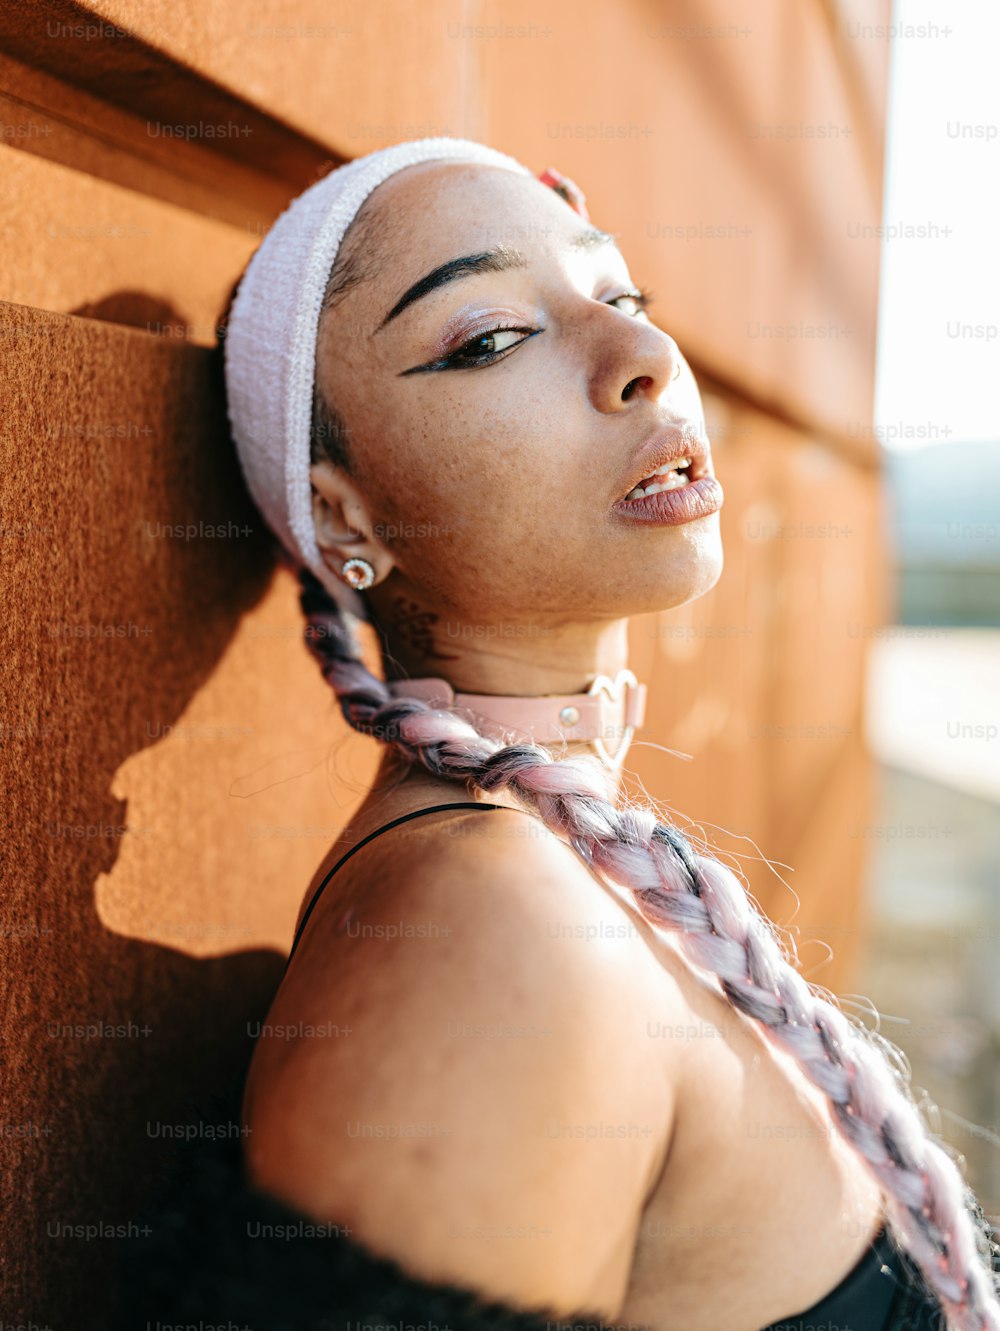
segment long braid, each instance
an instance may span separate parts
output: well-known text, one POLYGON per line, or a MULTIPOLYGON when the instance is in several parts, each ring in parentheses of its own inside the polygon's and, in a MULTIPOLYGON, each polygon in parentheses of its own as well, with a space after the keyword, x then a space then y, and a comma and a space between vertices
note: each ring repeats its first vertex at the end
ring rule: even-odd
POLYGON ((905 1055, 888 1041, 852 1021, 790 963, 775 926, 754 906, 738 877, 718 860, 695 850, 679 830, 660 820, 652 806, 616 805, 612 778, 594 757, 558 759, 534 742, 505 745, 482 735, 456 713, 393 694, 364 664, 348 619, 313 575, 303 568, 301 604, 307 619, 306 639, 351 726, 390 745, 437 776, 464 782, 470 791, 507 791, 571 845, 589 867, 628 892, 649 925, 678 934, 687 962, 717 977, 730 1004, 761 1024, 768 1039, 792 1055, 812 1082, 830 1099, 838 1126, 880 1185, 897 1245, 910 1253, 946 1317, 948 1331, 1000 1331, 1000 1307, 991 1228, 945 1142, 937 1140, 922 1119, 909 1087, 905 1055))

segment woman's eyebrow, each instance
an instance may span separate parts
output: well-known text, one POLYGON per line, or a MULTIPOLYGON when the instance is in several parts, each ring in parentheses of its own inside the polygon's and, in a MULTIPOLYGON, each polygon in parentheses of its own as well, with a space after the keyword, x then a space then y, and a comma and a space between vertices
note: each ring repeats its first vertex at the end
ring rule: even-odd
MULTIPOLYGON (((452 259, 435 268, 407 289, 375 330, 376 334, 413 303, 449 282, 468 276, 486 272, 499 272, 527 267, 529 262, 519 250, 500 244, 489 250, 452 259)), ((618 246, 618 236, 595 227, 591 227, 575 234, 567 243, 568 248, 588 250, 609 245, 618 246)))
POLYGON ((504 245, 499 245, 490 250, 453 259, 441 264, 412 285, 395 304, 375 331, 379 332, 410 305, 447 283, 471 275, 486 272, 499 272, 528 266, 528 262, 521 252, 504 245))
POLYGON ((572 249, 589 249, 603 247, 609 245, 618 246, 618 234, 608 232, 596 227, 590 227, 585 230, 575 234, 568 243, 568 247, 572 249))

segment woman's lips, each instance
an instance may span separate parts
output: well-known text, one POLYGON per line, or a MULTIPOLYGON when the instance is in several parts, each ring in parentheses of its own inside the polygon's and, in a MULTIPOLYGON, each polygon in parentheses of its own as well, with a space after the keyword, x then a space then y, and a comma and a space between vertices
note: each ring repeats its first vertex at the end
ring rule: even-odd
POLYGON ((612 507, 611 512, 619 516, 649 525, 681 525, 717 512, 722 506, 724 499, 723 487, 713 475, 705 474, 683 486, 632 500, 620 499, 612 507))

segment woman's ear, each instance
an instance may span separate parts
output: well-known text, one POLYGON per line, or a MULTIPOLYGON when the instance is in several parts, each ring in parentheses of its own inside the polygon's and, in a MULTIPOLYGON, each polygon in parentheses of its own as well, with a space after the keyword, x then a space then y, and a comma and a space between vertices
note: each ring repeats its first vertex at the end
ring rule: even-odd
POLYGON ((589 213, 586 206, 585 196, 579 186, 569 177, 561 173, 555 168, 550 166, 537 175, 537 179, 551 188, 557 193, 586 221, 590 220, 589 213))
POLYGON ((312 485, 312 513, 317 544, 325 562, 339 577, 342 564, 348 559, 358 557, 366 559, 375 569, 375 582, 381 582, 395 565, 391 553, 373 534, 373 524, 364 499, 342 469, 325 459, 310 466, 310 478, 312 485))

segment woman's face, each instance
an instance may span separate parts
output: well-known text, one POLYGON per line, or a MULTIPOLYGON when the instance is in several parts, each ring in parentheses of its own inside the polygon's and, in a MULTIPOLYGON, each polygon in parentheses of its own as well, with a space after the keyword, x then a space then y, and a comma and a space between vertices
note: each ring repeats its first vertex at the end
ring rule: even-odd
POLYGON ((711 475, 699 391, 677 345, 625 294, 637 288, 615 244, 583 242, 594 230, 549 187, 529 176, 470 163, 430 162, 403 169, 370 196, 376 238, 363 263, 372 271, 323 317, 317 348, 317 373, 325 395, 345 422, 356 473, 352 481, 326 461, 312 466, 312 478, 331 531, 364 531, 367 541, 323 549, 336 571, 344 558, 361 554, 375 565, 379 584, 366 593, 379 620, 387 624, 394 600, 464 624, 553 624, 617 619, 681 604, 709 590, 722 571, 717 482, 681 483, 664 497, 677 522, 644 521, 618 501, 665 459, 694 458, 689 475, 711 475), (515 262, 468 269, 403 303, 403 296, 441 264, 494 251, 515 262))

